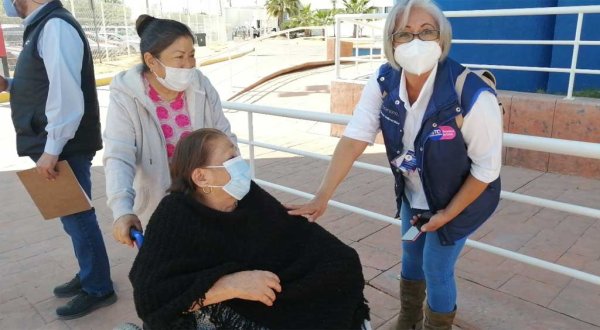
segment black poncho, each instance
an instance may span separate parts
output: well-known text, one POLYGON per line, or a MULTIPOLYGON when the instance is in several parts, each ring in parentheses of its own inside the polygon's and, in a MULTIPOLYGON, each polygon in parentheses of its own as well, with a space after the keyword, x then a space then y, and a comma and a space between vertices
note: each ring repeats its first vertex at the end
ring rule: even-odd
POLYGON ((171 323, 181 318, 195 300, 203 296, 219 278, 227 274, 245 270, 266 270, 277 274, 281 280, 282 292, 278 294, 273 306, 269 307, 259 302, 236 299, 223 302, 236 312, 251 321, 272 329, 359 329, 364 319, 370 318, 363 294, 364 282, 359 258, 356 252, 317 224, 308 222, 305 218, 288 215, 286 209, 274 198, 253 182, 251 190, 233 212, 222 212, 206 207, 189 196, 179 193, 172 193, 163 199, 151 219, 146 231, 144 244, 140 250, 129 275, 134 291, 134 299, 138 315, 152 330, 169 328, 171 323))

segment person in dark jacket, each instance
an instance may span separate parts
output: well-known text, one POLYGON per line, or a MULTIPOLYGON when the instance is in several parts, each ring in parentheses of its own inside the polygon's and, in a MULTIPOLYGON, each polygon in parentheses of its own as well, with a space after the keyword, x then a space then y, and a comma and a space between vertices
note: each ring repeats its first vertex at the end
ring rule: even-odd
MULTIPOLYGON (((91 198, 91 162, 96 152, 102 148, 98 103, 92 55, 84 31, 72 15, 65 9, 60 1, 4 0, 4 8, 8 16, 23 18, 25 29, 23 37, 23 47, 18 58, 13 79, 0 78, 0 91, 9 90, 13 124, 15 128, 18 155, 29 157, 36 162, 37 172, 50 181, 60 175, 56 170, 57 161, 66 159, 86 194, 91 198)), ((72 280, 53 289, 56 297, 76 297, 56 311, 59 317, 69 319, 82 316, 99 307, 114 303, 116 299, 110 275, 109 263, 102 235, 97 222, 94 209, 60 218, 64 229, 71 238, 80 270, 72 280)))
POLYGON ((400 289, 401 308, 396 329, 450 329, 456 312, 456 286, 454 276, 455 263, 469 235, 490 217, 499 202, 502 140, 502 116, 494 90, 479 77, 448 57, 452 37, 450 24, 438 7, 431 0, 403 0, 397 2, 388 15, 385 26, 384 50, 387 60, 372 76, 365 88, 352 118, 336 148, 331 162, 315 198, 304 205, 289 205, 291 215, 305 215, 314 220, 323 214, 336 188, 368 145, 374 143, 377 132, 382 131, 387 155, 394 177, 397 210, 402 222, 402 235, 407 232, 418 215, 429 210, 434 214, 428 223, 421 227, 423 234, 414 241, 403 241, 400 289), (457 82, 464 72, 466 77, 460 94, 457 82), (423 302, 427 293, 427 302, 423 316, 423 302))
POLYGON ((171 165, 172 184, 168 195, 163 199, 150 219, 143 244, 135 260, 129 276, 133 287, 137 313, 148 329, 361 329, 368 326, 369 312, 363 293, 364 283, 360 261, 356 251, 316 224, 309 222, 303 217, 289 215, 283 205, 251 180, 248 166, 226 134, 216 129, 206 128, 195 131, 179 141, 171 165))

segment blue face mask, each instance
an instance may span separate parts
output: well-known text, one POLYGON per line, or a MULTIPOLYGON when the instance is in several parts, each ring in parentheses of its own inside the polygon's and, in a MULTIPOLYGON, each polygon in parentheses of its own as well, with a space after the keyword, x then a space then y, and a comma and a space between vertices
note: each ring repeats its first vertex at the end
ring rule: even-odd
POLYGON ((249 191, 251 182, 250 169, 246 161, 240 156, 238 156, 223 163, 223 166, 206 166, 206 168, 225 168, 229 174, 231 178, 227 184, 223 186, 209 185, 205 187, 218 188, 222 188, 227 193, 237 200, 241 200, 249 191))
POLYGON ((16 0, 4 0, 3 3, 6 15, 9 17, 18 17, 20 16, 17 10, 16 9, 15 4, 16 0))

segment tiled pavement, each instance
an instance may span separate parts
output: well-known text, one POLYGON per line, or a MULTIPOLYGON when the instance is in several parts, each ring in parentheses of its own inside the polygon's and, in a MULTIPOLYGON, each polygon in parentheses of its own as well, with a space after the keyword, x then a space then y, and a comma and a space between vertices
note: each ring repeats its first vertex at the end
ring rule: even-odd
MULTIPOLYGON (((93 169, 93 199, 110 258, 112 275, 119 298, 117 303, 79 319, 66 321, 58 320, 54 313, 55 308, 67 301, 52 296, 52 287, 70 278, 77 269, 71 246, 58 221, 43 221, 16 177, 15 170, 32 165, 28 160, 18 159, 14 153, 14 138, 8 112, 0 108, 0 198, 3 202, 0 212, 0 329, 110 329, 122 322, 138 322, 132 300, 132 292, 127 276, 136 251, 115 243, 111 234, 111 215, 106 205, 103 170, 97 154, 93 169)), ((600 287, 467 247, 458 262, 456 272, 459 295, 456 329, 600 329, 600 287)), ((518 203, 503 201, 492 218, 470 238, 594 274, 600 276, 600 219, 587 218, 518 203)), ((399 227, 372 220, 330 207, 319 223, 356 249, 361 257, 367 285, 365 293, 370 302, 373 328, 388 329, 398 310, 398 281, 400 248, 399 227)), ((503 189, 598 208, 600 204, 600 181, 578 177, 552 174, 511 167, 503 167, 503 189)), ((322 69, 311 75, 300 74, 286 78, 285 83, 272 82, 258 88, 253 95, 248 95, 244 101, 269 105, 323 111, 328 107, 327 85, 331 78, 331 70, 322 69)), ((327 154, 332 154, 337 139, 328 136, 329 125, 256 115, 254 120, 256 140, 327 154)), ((257 178, 310 192, 315 190, 326 167, 325 162, 257 148, 257 178)), ((386 175, 354 169, 340 187, 334 199, 388 215, 394 215, 392 181, 386 175)), ((246 113, 226 111, 234 130, 241 137, 247 137, 246 113)), ((382 166, 386 163, 382 147, 377 145, 368 149, 362 160, 382 166)), ((298 197, 271 190, 276 197, 285 202, 303 202, 298 197)), ((106 88, 99 90, 103 112, 107 102, 106 88)), ((243 155, 248 156, 247 147, 242 147, 243 155)))

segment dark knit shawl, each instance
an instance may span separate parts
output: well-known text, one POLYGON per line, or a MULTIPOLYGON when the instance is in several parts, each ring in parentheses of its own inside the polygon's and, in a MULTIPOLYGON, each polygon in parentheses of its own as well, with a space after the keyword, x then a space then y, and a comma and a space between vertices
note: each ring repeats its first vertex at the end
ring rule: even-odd
POLYGON ((139 316, 152 330, 169 328, 169 324, 177 319, 222 276, 244 270, 266 270, 277 274, 281 280, 282 292, 278 294, 273 306, 269 307, 259 302, 236 299, 223 302, 248 320, 272 329, 359 329, 364 319, 370 318, 363 294, 364 284, 360 261, 356 252, 317 224, 308 222, 305 218, 288 215, 286 209, 273 197, 253 182, 250 191, 233 212, 221 212, 202 205, 189 196, 179 193, 172 193, 163 199, 151 218, 145 234, 145 241, 136 258, 129 276, 133 286, 136 309, 139 316))

